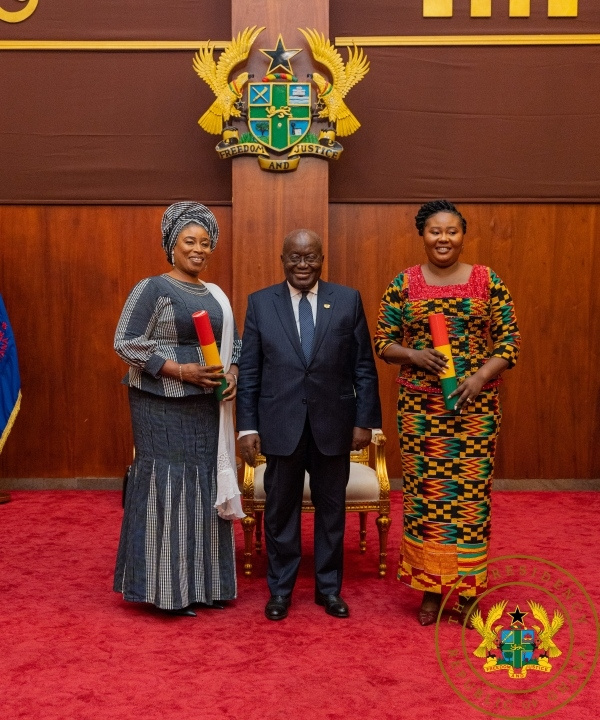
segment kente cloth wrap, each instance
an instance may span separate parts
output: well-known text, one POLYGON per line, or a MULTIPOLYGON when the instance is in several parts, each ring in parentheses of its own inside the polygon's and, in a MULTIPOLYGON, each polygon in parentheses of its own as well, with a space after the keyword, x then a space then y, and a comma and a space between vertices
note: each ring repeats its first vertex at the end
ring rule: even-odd
MULTIPOLYGON (((412 365, 402 365, 399 374, 398 423, 403 473, 404 528, 398 577, 415 589, 446 594, 453 586, 465 597, 477 595, 487 586, 487 559, 490 531, 491 490, 496 442, 501 420, 501 411, 496 381, 487 384, 474 402, 466 404, 461 415, 446 410, 438 377, 412 365)), ((375 344, 380 357, 391 343, 399 343, 415 349, 433 347, 428 318, 431 313, 445 313, 457 377, 464 378, 475 373, 489 357, 501 357, 513 366, 518 356, 520 337, 511 296, 503 283, 491 269, 475 264, 467 284, 433 287, 426 283, 420 266, 412 267, 398 275, 385 292, 380 309, 375 344)))
MULTIPOLYGON (((503 358, 512 367, 517 360, 520 344, 520 337, 511 296, 501 279, 490 268, 474 264, 468 282, 461 285, 431 286, 426 283, 420 266, 414 266, 399 274, 388 287, 381 301, 374 347, 378 355, 383 358, 387 346, 394 343, 404 343, 407 347, 419 350, 433 346, 428 320, 430 314, 442 312, 445 316, 456 374, 460 380, 475 373, 489 357, 503 358), (490 353, 489 340, 493 345, 490 353)), ((399 382, 413 389, 441 393, 438 376, 408 364, 400 368, 399 382)))
POLYGON ((166 253, 169 262, 173 264, 173 252, 179 234, 186 225, 193 223, 200 225, 206 230, 210 238, 211 250, 215 248, 219 235, 218 223, 213 213, 204 205, 194 202, 178 202, 168 207, 164 214, 161 222, 162 240, 162 246, 166 253))

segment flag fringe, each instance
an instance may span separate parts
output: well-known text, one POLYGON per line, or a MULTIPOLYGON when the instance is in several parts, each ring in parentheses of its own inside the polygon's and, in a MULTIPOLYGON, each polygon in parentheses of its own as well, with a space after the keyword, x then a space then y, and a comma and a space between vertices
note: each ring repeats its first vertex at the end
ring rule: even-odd
POLYGON ((0 453, 2 452, 5 442, 11 430, 15 420, 20 408, 21 402, 21 391, 19 390, 16 401, 6 426, 0 438, 0 453))

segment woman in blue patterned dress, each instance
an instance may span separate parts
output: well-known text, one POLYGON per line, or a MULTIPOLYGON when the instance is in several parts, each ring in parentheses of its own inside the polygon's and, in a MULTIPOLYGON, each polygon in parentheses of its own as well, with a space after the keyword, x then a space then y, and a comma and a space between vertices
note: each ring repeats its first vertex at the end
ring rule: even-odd
POLYGON ((181 202, 168 207, 162 219, 163 248, 173 268, 165 274, 144 279, 133 288, 125 304, 115 335, 115 350, 130 367, 123 382, 128 385, 135 454, 127 485, 123 523, 117 557, 114 587, 128 601, 149 603, 174 614, 194 616, 194 606, 224 607, 225 602, 236 597, 236 584, 232 520, 243 516, 236 477, 232 406, 236 391, 239 353, 241 346, 228 299, 219 287, 199 280, 218 239, 218 224, 212 212, 199 203, 181 202), (206 366, 191 315, 198 310, 208 311, 223 366, 206 366), (228 382, 225 401, 218 402, 214 389, 223 370, 228 382))
POLYGON ((511 296, 501 279, 489 267, 459 263, 467 222, 453 204, 441 199, 423 204, 416 217, 416 225, 424 243, 427 262, 406 269, 393 280, 382 297, 375 340, 376 353, 387 362, 399 365, 398 425, 402 459, 404 524, 399 579, 424 593, 417 619, 424 626, 436 621, 442 597, 453 588, 459 592, 462 619, 466 621, 475 597, 486 587, 491 505, 490 497, 496 441, 501 419, 498 389, 501 373, 515 364, 521 343, 511 296), (455 410, 446 410, 438 377, 447 369, 445 356, 434 348, 427 318, 433 313, 445 314, 455 371, 460 383, 454 394, 455 410))

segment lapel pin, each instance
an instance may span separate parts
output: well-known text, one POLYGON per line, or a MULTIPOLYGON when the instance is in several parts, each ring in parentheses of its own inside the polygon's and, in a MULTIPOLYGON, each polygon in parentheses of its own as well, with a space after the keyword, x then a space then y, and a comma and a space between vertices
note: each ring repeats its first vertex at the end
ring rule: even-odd
POLYGON ((324 306, 324 308, 328 309, 332 306, 328 303, 325 303, 324 306))

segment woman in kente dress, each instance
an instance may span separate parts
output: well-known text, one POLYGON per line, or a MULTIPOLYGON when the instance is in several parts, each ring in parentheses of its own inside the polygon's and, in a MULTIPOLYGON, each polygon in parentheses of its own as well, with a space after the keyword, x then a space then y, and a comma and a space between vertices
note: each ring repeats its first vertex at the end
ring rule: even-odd
POLYGON ((162 221, 163 248, 172 267, 169 272, 142 280, 132 290, 124 306, 115 335, 115 350, 130 367, 123 382, 128 385, 135 454, 127 485, 124 513, 113 587, 128 601, 150 603, 173 614, 195 616, 194 606, 222 607, 237 595, 232 519, 243 516, 236 478, 232 403, 236 393, 239 354, 241 346, 229 302, 221 288, 198 278, 218 242, 218 224, 212 212, 201 204, 181 201, 166 209, 162 221), (223 366, 205 366, 191 314, 202 309, 208 312, 223 366), (227 378, 226 400, 219 402, 214 391, 221 371, 227 378))
POLYGON ((425 203, 416 215, 416 226, 423 239, 427 262, 405 269, 392 281, 381 300, 375 344, 377 354, 388 363, 399 364, 398 427, 402 457, 404 527, 398 578, 424 594, 417 618, 425 626, 437 620, 442 597, 454 587, 460 595, 463 621, 470 623, 469 612, 476 596, 486 588, 490 531, 491 489, 496 442, 501 419, 498 387, 501 373, 515 364, 521 341, 511 297, 502 280, 488 266, 459 263, 467 222, 451 202, 442 200, 425 203), (444 313, 459 387, 452 394, 455 403, 453 411, 445 408, 439 377, 447 368, 446 356, 434 349, 428 320, 431 313, 444 313))

